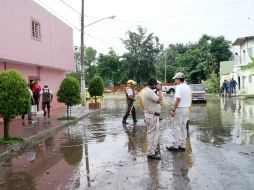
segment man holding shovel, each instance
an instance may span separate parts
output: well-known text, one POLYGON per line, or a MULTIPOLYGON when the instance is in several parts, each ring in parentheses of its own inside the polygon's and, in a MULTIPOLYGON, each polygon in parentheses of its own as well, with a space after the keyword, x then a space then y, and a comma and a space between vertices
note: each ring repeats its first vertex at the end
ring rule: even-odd
POLYGON ((125 92, 126 96, 127 106, 128 104, 127 110, 123 118, 122 123, 125 124, 130 124, 126 121, 130 113, 132 113, 133 121, 135 123, 137 122, 136 115, 135 107, 134 106, 135 96, 134 87, 135 87, 137 83, 133 80, 128 80, 127 83, 127 87, 125 92))

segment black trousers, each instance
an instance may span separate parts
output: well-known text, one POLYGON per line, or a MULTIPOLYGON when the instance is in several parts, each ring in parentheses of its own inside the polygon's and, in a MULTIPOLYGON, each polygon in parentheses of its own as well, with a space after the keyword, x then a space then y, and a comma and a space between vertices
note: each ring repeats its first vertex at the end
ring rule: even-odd
POLYGON ((39 104, 40 94, 37 92, 33 94, 34 100, 34 104, 37 105, 37 111, 39 111, 39 104))
POLYGON ((135 108, 133 104, 133 103, 129 104, 128 105, 127 110, 123 118, 123 122, 124 120, 125 122, 130 114, 130 111, 132 113, 133 121, 136 121, 136 113, 135 108))
POLYGON ((44 112, 44 116, 46 116, 46 114, 48 112, 48 116, 50 116, 50 102, 42 102, 42 109, 44 112), (45 108, 47 107, 47 112, 46 112, 46 109, 45 108))

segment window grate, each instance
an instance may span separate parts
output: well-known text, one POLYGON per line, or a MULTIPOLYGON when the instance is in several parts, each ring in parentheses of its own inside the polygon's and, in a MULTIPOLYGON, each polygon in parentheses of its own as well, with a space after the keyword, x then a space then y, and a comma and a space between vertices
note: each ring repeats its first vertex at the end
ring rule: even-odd
POLYGON ((37 20, 33 19, 31 21, 32 38, 35 40, 36 40, 40 41, 41 37, 41 28, 40 24, 37 20))

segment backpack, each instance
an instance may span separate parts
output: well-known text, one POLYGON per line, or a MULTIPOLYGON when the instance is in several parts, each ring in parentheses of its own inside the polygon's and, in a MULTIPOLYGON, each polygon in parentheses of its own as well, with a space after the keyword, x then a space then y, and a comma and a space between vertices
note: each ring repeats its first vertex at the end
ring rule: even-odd
POLYGON ((42 99, 43 102, 50 102, 50 98, 51 94, 50 93, 50 89, 48 88, 43 88, 42 99))

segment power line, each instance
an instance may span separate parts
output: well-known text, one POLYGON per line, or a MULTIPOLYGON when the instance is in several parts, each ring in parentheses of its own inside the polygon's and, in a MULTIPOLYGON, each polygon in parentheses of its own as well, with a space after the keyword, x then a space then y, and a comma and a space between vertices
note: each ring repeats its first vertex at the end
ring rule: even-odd
POLYGON ((41 4, 52 12, 59 18, 68 24, 68 25, 77 30, 80 31, 80 28, 79 28, 71 23, 60 15, 55 11, 47 5, 40 0, 38 0, 40 3, 41 4))
POLYGON ((81 16, 81 13, 72 7, 64 1, 62 0, 60 0, 61 2, 67 6, 72 10, 81 16))
POLYGON ((200 9, 195 11, 191 11, 186 13, 175 15, 170 16, 166 17, 152 18, 153 19, 140 20, 132 21, 124 20, 116 19, 123 22, 140 23, 148 21, 165 20, 179 17, 184 16, 185 16, 201 12, 208 11, 209 9, 209 11, 214 9, 223 7, 228 6, 239 3, 244 0, 236 0, 238 1, 233 1, 226 3, 217 5, 212 7, 208 7, 203 9, 200 9))

